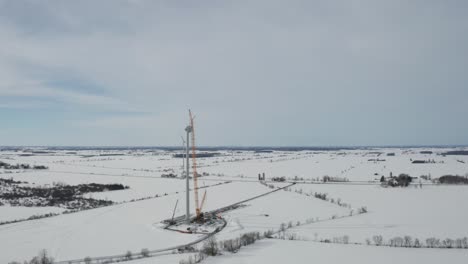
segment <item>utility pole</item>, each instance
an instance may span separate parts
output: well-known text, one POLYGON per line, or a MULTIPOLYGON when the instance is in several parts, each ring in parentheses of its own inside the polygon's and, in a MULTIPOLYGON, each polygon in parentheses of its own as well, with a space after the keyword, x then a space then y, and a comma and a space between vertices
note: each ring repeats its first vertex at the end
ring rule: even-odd
POLYGON ((190 216, 189 197, 189 165, 189 135, 192 131, 192 127, 191 126, 187 126, 185 129, 186 133, 186 179, 186 223, 189 224, 190 224, 190 216))

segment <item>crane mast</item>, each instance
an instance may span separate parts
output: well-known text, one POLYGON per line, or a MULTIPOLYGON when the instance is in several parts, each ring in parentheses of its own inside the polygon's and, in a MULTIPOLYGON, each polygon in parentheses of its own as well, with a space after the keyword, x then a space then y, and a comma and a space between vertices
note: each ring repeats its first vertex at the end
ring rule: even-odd
POLYGON ((192 162, 193 172, 194 192, 194 196, 196 212, 196 219, 200 219, 201 211, 199 203, 198 190, 198 176, 196 168, 196 154, 195 135, 194 122, 194 118, 191 111, 189 109, 190 122, 191 130, 192 150, 192 162))

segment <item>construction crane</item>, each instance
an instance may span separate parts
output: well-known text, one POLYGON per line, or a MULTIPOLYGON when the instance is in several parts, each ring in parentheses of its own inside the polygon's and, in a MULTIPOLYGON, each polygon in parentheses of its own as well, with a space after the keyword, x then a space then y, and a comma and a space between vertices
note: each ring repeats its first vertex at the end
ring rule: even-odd
POLYGON ((196 220, 200 220, 201 216, 201 207, 199 203, 198 190, 198 176, 196 166, 196 153, 195 136, 194 121, 194 117, 192 114, 191 110, 189 110, 190 122, 191 129, 192 151, 192 159, 193 177, 194 187, 193 185, 196 214, 196 220))

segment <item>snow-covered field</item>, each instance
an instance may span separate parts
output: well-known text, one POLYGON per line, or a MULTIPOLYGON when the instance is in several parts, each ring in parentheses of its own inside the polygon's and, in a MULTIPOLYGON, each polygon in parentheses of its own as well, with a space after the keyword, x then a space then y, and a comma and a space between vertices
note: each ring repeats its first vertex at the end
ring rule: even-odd
MULTIPOLYGON (((199 187, 206 187, 207 197, 204 210, 212 210, 272 191, 258 181, 258 173, 265 173, 267 182, 274 177, 285 177, 287 181, 300 181, 287 191, 282 190, 245 203, 246 206, 222 214, 228 225, 216 237, 220 240, 236 237, 245 232, 255 231, 278 230, 281 224, 294 225, 288 231, 308 241, 263 240, 233 255, 207 259, 205 263, 281 263, 288 261, 295 263, 309 263, 313 260, 326 260, 328 264, 348 261, 369 263, 396 262, 396 258, 434 264, 443 260, 458 264, 468 256, 465 249, 413 249, 317 243, 313 241, 347 235, 351 242, 363 243, 374 235, 381 235, 386 239, 406 235, 423 240, 430 237, 457 239, 468 236, 466 225, 468 221, 468 186, 433 185, 431 181, 416 178, 409 187, 382 188, 379 183, 380 177, 405 173, 413 177, 428 176, 434 179, 447 174, 465 176, 468 172, 468 156, 439 155, 453 148, 381 148, 374 149, 283 151, 267 152, 220 150, 218 157, 198 159, 200 173, 205 175, 199 178, 199 187), (320 181, 325 175, 345 179, 346 183, 325 184, 320 181), (312 197, 315 192, 326 193, 335 203, 312 197), (367 207, 368 213, 357 215, 357 208, 367 207), (352 207, 340 206, 335 202, 338 198, 352 207), (430 160, 425 164, 412 164, 413 160, 430 160), (433 151, 422 155, 421 151, 433 151)), ((183 244, 196 240, 200 235, 179 233, 162 229, 157 223, 171 217, 175 203, 179 200, 175 215, 179 216, 185 214, 185 181, 179 178, 161 178, 163 174, 173 173, 180 177, 183 160, 172 156, 174 152, 159 150, 55 150, 51 153, 31 154, 28 150, 19 151, 0 151, 0 161, 12 164, 22 163, 47 166, 48 170, 0 170, 0 178, 26 182, 31 186, 53 186, 59 183, 73 185, 93 183, 127 185, 130 189, 88 193, 82 197, 114 201, 115 205, 45 218, 0 225, 0 263, 29 259, 44 248, 57 260, 124 254, 127 250, 138 252, 143 248, 160 249, 183 244)), ((29 207, 0 205, 0 222, 23 219, 36 215, 64 212, 62 207, 29 207)), ((133 263, 150 263, 164 259, 176 263, 187 256, 177 254, 159 257, 149 260, 138 260, 133 263)), ((275 187, 287 185, 275 183, 275 187)))
POLYGON ((350 245, 327 244, 303 241, 266 240, 244 249, 236 254, 228 254, 214 258, 209 258, 203 263, 210 264, 218 263, 225 264, 240 264, 275 263, 294 263, 298 264, 319 263, 337 264, 348 263, 373 264, 414 263, 436 264, 446 262, 455 264, 461 263, 465 263, 468 256, 466 250, 417 249, 373 247, 350 245))
POLYGON ((358 205, 367 206, 369 213, 358 216, 310 225, 293 229, 298 234, 313 240, 317 234, 319 238, 331 238, 337 236, 349 235, 351 241, 364 243, 367 238, 371 239, 375 235, 382 235, 385 239, 390 239, 396 236, 404 236, 408 235, 414 238, 425 239, 431 237, 456 239, 456 238, 468 236, 466 225, 468 221, 468 204, 463 201, 468 201, 468 191, 467 186, 425 186, 421 189, 412 187, 402 188, 383 188, 379 186, 371 185, 310 185, 304 184, 296 187, 305 190, 327 193, 332 197, 339 198, 352 205, 358 205))

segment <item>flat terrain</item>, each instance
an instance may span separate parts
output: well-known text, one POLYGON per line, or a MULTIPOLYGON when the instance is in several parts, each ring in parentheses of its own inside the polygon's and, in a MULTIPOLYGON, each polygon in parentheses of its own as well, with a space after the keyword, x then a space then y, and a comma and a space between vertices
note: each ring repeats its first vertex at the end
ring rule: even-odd
POLYGON ((380 263, 384 264, 403 263, 423 263, 432 264, 443 263, 450 259, 450 263, 465 263, 468 256, 468 252, 460 250, 443 250, 395 248, 372 247, 349 245, 326 244, 303 241, 298 241, 269 240, 262 241, 233 255, 227 255, 215 258, 207 259, 205 263, 212 264, 216 263, 227 264, 284 263, 295 263, 299 264, 314 263, 328 263, 332 264, 351 263, 360 263, 365 264, 380 263))
MULTIPOLYGON (((287 234, 294 234, 303 241, 263 240, 252 246, 243 249, 237 254, 207 259, 206 263, 306 263, 317 259, 332 263, 347 261, 365 263, 415 262, 438 263, 443 260, 458 264, 467 257, 467 249, 422 249, 367 246, 365 240, 380 234, 386 242, 395 237, 410 236, 424 241, 428 238, 435 237, 441 240, 468 237, 466 225, 468 221, 468 185, 440 185, 432 181, 444 175, 456 175, 465 176, 468 172, 468 156, 441 155, 453 148, 378 148, 374 149, 320 150, 258 152, 245 150, 220 150, 218 156, 198 159, 200 197, 206 189, 207 197, 204 210, 209 211, 266 193, 289 184, 270 181, 275 177, 283 177, 287 183, 298 182, 294 186, 247 202, 242 207, 222 214, 228 225, 215 237, 219 240, 234 238, 246 232, 257 231, 278 230, 282 224, 288 226, 287 234), (408 187, 381 187, 380 182, 381 177, 397 176, 404 173, 414 178, 408 187), (324 244, 317 241, 348 236, 350 244, 324 244), (266 184, 259 183, 258 173, 265 173, 266 184), (327 195, 326 200, 314 197, 318 193, 327 195), (357 214, 363 208, 367 208, 367 213, 357 214), (322 182, 326 175, 333 181, 322 182), (415 165, 415 160, 429 162, 415 165)), ((38 207, 10 206, 7 200, 0 198, 0 222, 20 220, 16 223, 0 225, 0 263, 29 259, 45 248, 56 260, 65 260, 123 254, 128 251, 137 252, 144 248, 162 249, 191 242, 200 238, 201 234, 185 234, 162 229, 160 222, 171 217, 177 200, 176 217, 185 214, 185 180, 181 179, 183 159, 172 157, 177 152, 161 150, 50 150, 46 153, 35 153, 25 149, 0 151, 0 161, 11 164, 45 165, 47 170, 19 169, 0 169, 0 178, 23 182, 20 186, 46 188, 53 186, 97 183, 102 184, 121 184, 130 188, 122 190, 82 193, 79 197, 110 201, 113 205, 63 214, 66 208, 55 206, 38 207), (54 212, 59 215, 33 220, 26 219, 54 212), (164 178, 171 173, 177 178, 164 178)), ((151 263, 164 260, 175 263, 186 258, 187 254, 164 254, 153 259, 133 261, 132 263, 151 263)), ((5 191, 12 186, 0 186, 5 191)))

